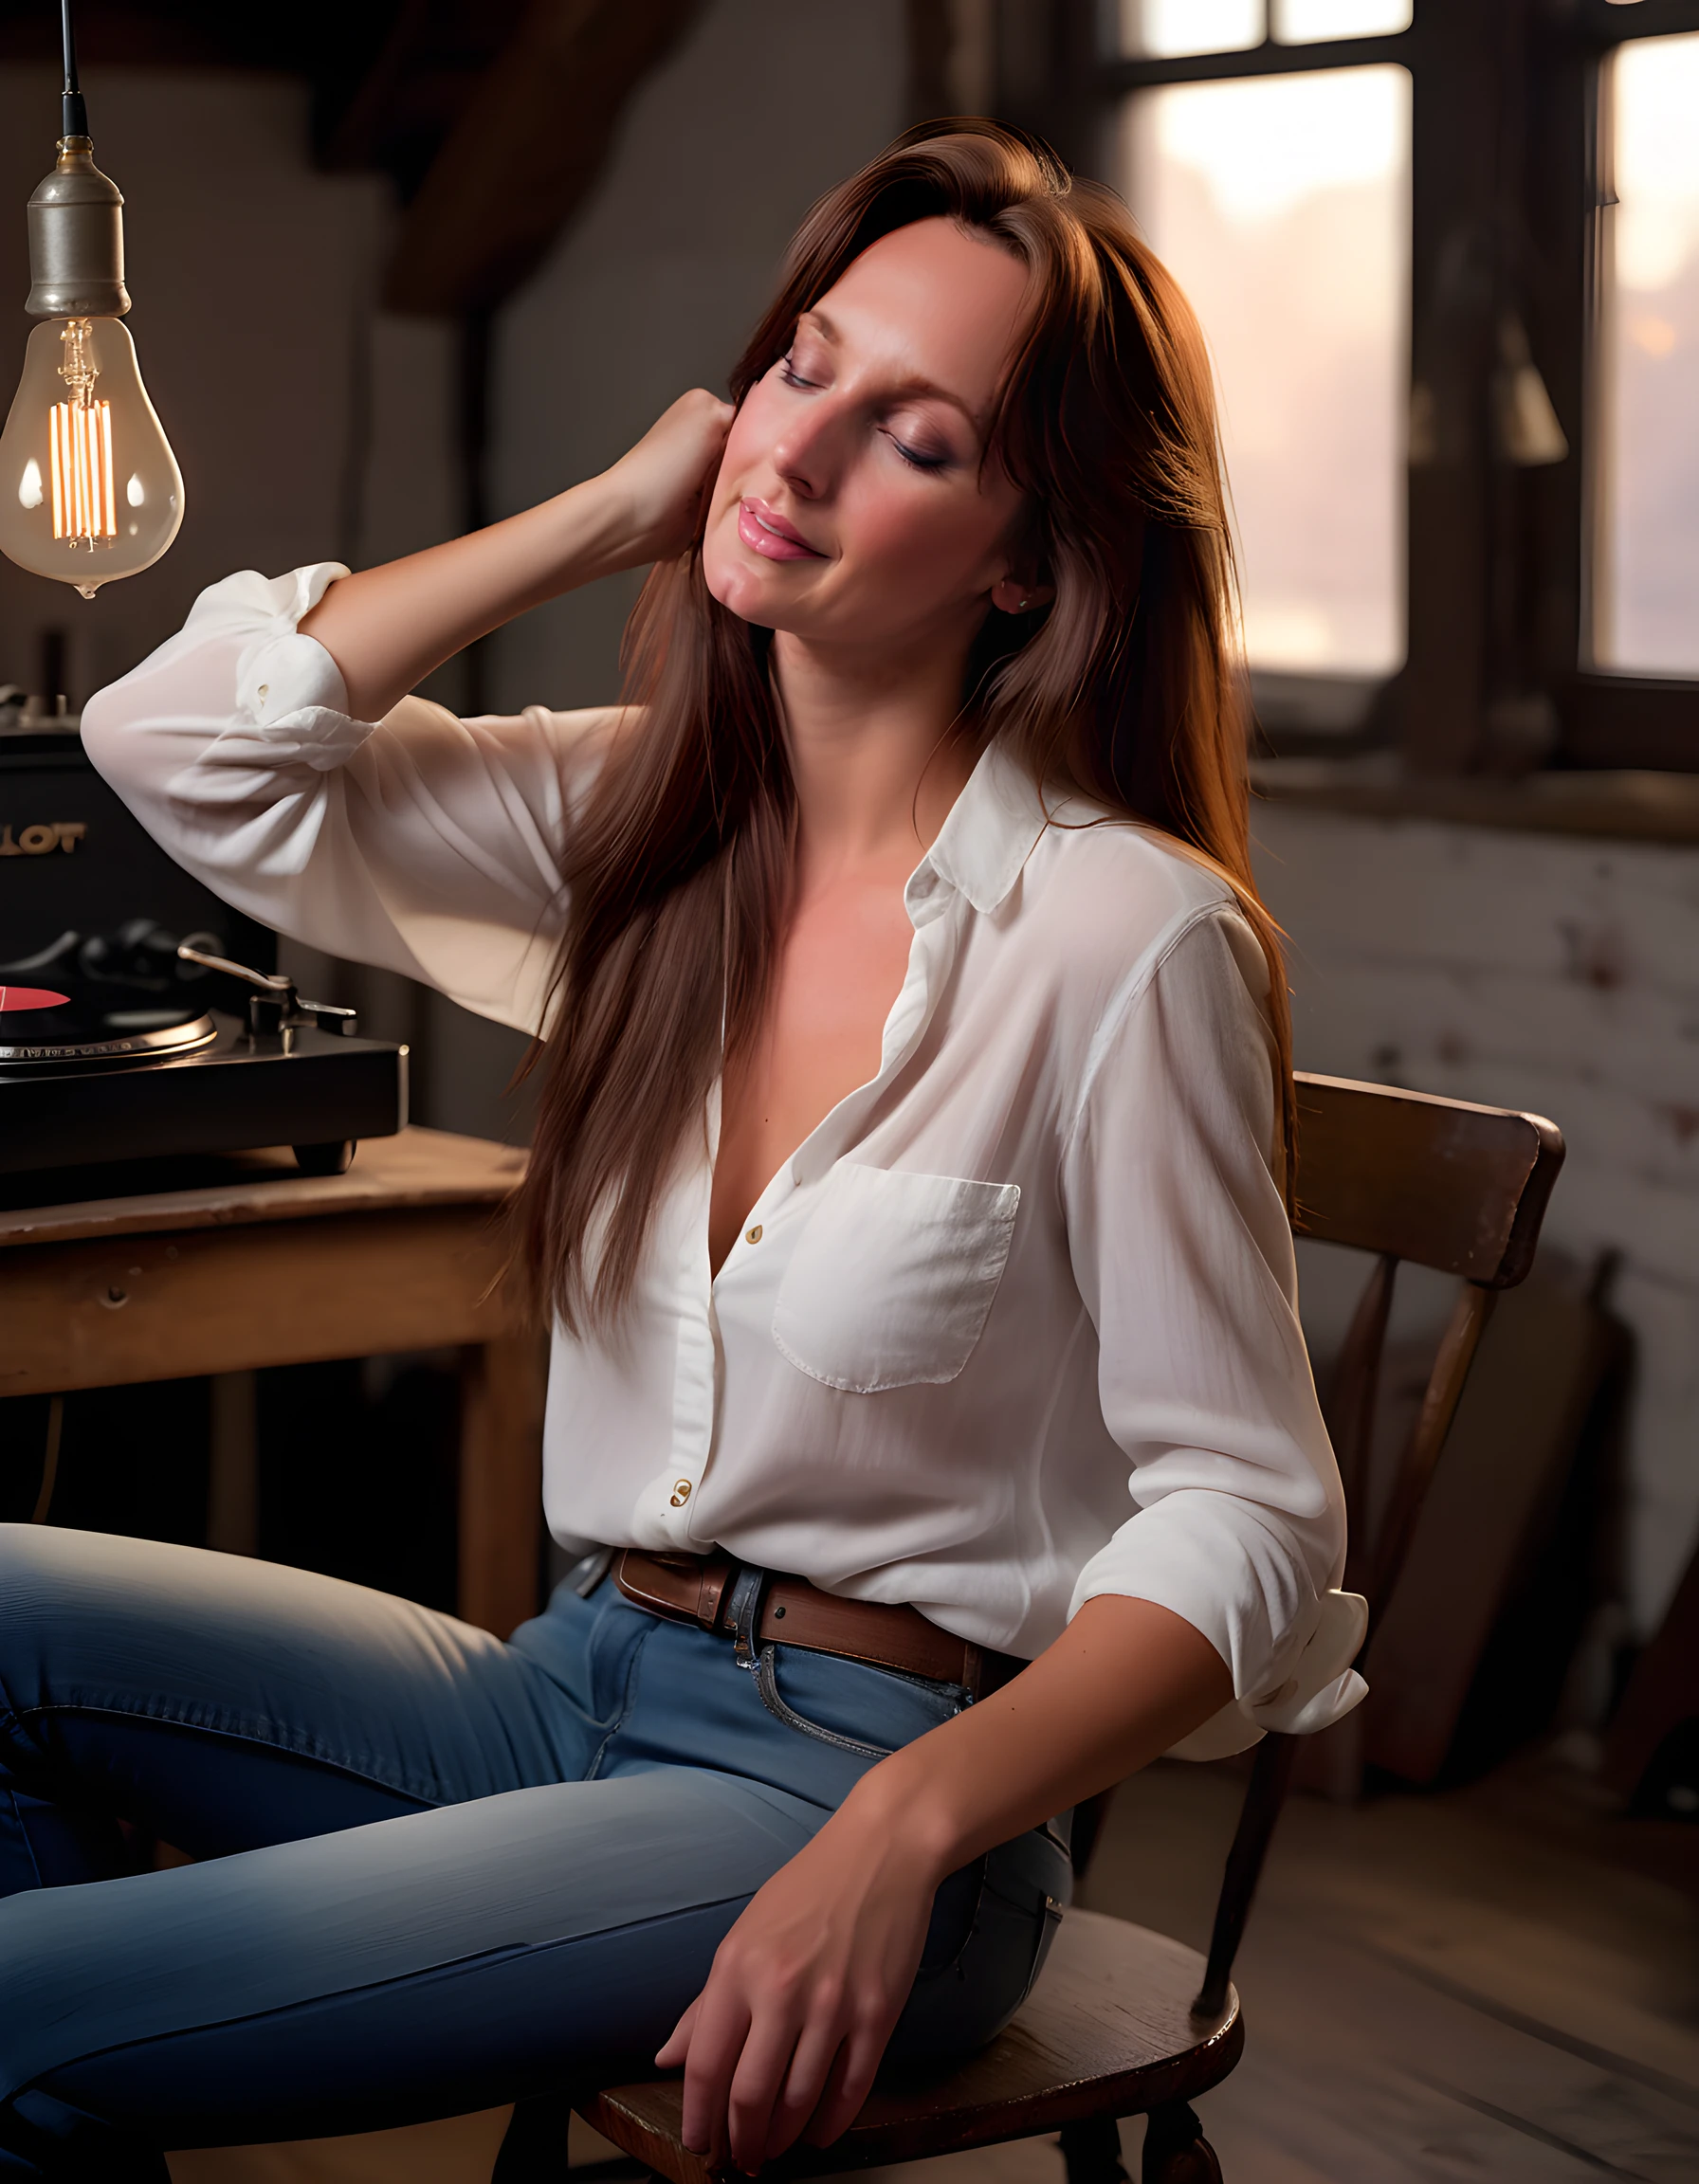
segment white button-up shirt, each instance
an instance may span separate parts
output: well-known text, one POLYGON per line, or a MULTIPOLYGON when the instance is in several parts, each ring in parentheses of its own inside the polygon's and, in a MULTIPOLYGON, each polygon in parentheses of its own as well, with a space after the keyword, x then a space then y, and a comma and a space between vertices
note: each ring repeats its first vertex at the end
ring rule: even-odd
MULTIPOLYGON (((628 1321, 606 1341, 555 1332, 545 1438, 545 1507, 561 1541, 728 1553, 857 1598, 907 1603, 969 1641, 1031 1657, 1054 1639, 1085 1600, 1107 1592, 1157 1601, 1202 1630, 1233 1670, 1236 1704, 1183 1748, 1203 1755, 1250 1742, 1259 1727, 1319 1728, 1356 1702, 1361 1604, 1340 1592, 1343 1504, 1297 1320, 1292 1239, 1271 1167, 1277 1112, 1263 953, 1225 887, 1160 834, 1078 802, 1045 804, 1017 766, 988 750, 904 891, 915 936, 874 1078, 837 1104, 769 1182, 717 1278, 706 1241, 719 1094, 662 1204, 628 1321)), ((274 581, 244 572, 203 593, 182 632, 85 707, 82 736, 96 766, 174 858, 243 912, 321 949, 402 972, 505 1024, 535 1029, 563 920, 557 854, 606 716, 542 710, 466 721, 411 697, 376 725, 353 720, 335 661, 295 626, 342 569, 326 563, 274 581)))

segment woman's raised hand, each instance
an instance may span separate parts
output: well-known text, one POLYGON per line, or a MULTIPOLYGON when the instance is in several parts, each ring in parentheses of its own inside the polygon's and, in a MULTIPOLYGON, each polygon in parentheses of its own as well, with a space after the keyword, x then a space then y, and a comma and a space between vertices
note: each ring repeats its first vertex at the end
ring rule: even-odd
POLYGON ((758 1892, 718 1950, 706 1984, 655 2059, 662 2067, 685 2066, 683 2138, 715 2167, 730 2163, 750 2174, 790 2147, 806 2131, 811 2143, 825 2145, 841 2134, 864 2102, 918 1968, 939 1875, 930 1860, 901 1841, 901 1831, 845 1809, 758 1892))
POLYGON ((682 554, 692 542, 703 494, 711 486, 735 412, 732 406, 697 387, 676 400, 627 454, 594 482, 597 488, 618 499, 619 566, 636 566, 682 554))
POLYGON ((693 536, 702 496, 715 475, 734 411, 730 406, 700 388, 675 401, 638 444, 606 472, 512 518, 415 555, 339 579, 302 620, 301 628, 325 646, 341 669, 351 712, 359 719, 377 720, 437 664, 521 612, 602 575, 685 552, 693 536))

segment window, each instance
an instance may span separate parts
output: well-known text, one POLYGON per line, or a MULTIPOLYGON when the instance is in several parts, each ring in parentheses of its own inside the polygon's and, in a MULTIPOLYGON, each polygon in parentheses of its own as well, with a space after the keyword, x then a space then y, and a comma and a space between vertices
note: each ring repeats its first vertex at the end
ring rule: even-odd
POLYGON ((1134 90, 1123 106, 1120 183, 1148 239, 1186 289, 1202 320, 1215 360, 1227 465, 1239 539, 1246 647, 1252 668, 1314 676, 1385 677, 1404 656, 1404 420, 1408 382, 1410 77, 1400 66, 1382 65, 1134 90))
POLYGON ((1636 40, 1619 48, 1602 84, 1603 130, 1616 202, 1606 212, 1601 248, 1591 646, 1594 666, 1649 675, 1699 676, 1699 33, 1636 40))
POLYGON ((1263 0, 1120 0, 1121 50, 1128 55, 1156 57, 1184 55, 1251 47, 1260 43, 1265 33, 1263 0))
POLYGON ((1396 744, 1411 773, 1517 774, 1536 766, 1699 769, 1699 0, 1023 0, 1056 33, 1024 112, 1087 168, 1117 185, 1197 305, 1215 363, 1240 549, 1245 633, 1261 719, 1277 754, 1364 754, 1396 744))
POLYGON ((1272 35, 1286 45, 1399 32, 1411 26, 1413 10, 1410 0, 1273 0, 1272 35))
POLYGON ((1255 47, 1268 36, 1288 46, 1399 32, 1411 24, 1413 0, 1271 0, 1271 10, 1260 0, 1119 0, 1117 19, 1119 51, 1133 58, 1187 56, 1255 47))

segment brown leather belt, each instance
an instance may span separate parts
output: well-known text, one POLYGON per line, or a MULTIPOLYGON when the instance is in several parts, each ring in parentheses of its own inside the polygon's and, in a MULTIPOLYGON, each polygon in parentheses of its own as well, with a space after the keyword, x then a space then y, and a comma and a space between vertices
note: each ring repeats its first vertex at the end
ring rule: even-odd
POLYGON ((795 1645, 936 1681, 963 1685, 977 1699, 1000 1686, 1028 1665, 1022 1660, 977 1647, 939 1628, 911 1607, 831 1596, 801 1577, 749 1570, 724 1556, 661 1555, 624 1549, 613 1558, 612 1574, 619 1591, 633 1604, 670 1620, 694 1622, 703 1629, 745 1642, 795 1645), (733 1606, 739 1579, 751 1605, 749 1631, 740 1634, 733 1606))

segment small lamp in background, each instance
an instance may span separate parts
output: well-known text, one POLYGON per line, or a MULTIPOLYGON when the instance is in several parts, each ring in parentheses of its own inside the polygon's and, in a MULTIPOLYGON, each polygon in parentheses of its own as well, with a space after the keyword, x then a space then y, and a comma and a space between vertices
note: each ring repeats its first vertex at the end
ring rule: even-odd
POLYGON ((65 85, 58 162, 33 193, 27 211, 31 286, 25 310, 42 322, 29 337, 23 373, 0 442, 0 552, 34 573, 66 582, 91 600, 102 584, 138 573, 165 554, 182 522, 184 493, 180 470, 140 378, 134 344, 121 319, 132 304, 123 280, 122 193, 94 164, 84 103, 78 86, 70 0, 61 0, 65 85))

